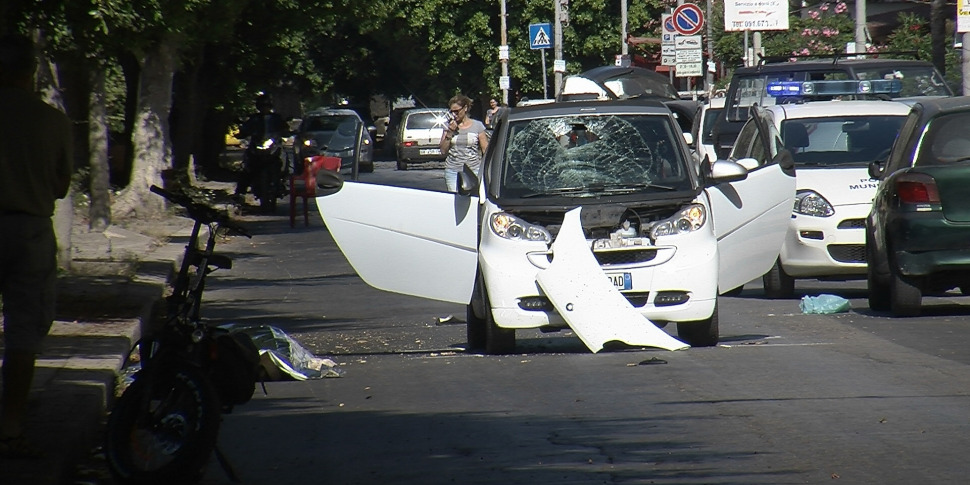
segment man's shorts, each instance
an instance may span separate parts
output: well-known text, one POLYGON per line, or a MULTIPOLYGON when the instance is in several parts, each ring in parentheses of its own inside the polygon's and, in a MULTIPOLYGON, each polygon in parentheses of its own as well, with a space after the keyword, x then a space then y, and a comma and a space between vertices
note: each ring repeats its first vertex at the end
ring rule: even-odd
POLYGON ((0 294, 3 304, 4 345, 6 349, 37 353, 41 350, 42 341, 49 331, 55 314, 56 306, 55 294, 56 286, 56 238, 50 218, 19 214, 0 214, 0 275, 0 294))

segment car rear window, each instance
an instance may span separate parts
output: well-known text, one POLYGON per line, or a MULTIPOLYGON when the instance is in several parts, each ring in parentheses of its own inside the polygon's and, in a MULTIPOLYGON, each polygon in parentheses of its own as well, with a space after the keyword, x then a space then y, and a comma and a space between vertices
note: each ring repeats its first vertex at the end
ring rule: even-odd
POLYGON ((407 117, 406 126, 407 129, 426 129, 443 128, 446 119, 446 115, 443 111, 439 113, 416 113, 412 114, 407 117))
POLYGON ((335 131, 343 124, 355 126, 357 121, 354 116, 346 115, 333 115, 331 116, 317 116, 306 119, 301 127, 301 131, 335 131))

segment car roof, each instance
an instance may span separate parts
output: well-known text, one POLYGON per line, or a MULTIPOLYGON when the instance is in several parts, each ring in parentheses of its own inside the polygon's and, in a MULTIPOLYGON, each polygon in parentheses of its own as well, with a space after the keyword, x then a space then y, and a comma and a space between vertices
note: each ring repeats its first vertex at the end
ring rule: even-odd
POLYGON ((876 115, 893 115, 904 116, 909 113, 910 107, 906 104, 894 101, 876 100, 854 100, 850 101, 817 101, 798 104, 783 104, 764 107, 776 114, 777 119, 814 118, 821 117, 851 115, 863 116, 876 115))
POLYGON ((594 101, 565 101, 519 107, 512 109, 509 116, 509 121, 550 116, 557 116, 632 113, 672 115, 670 110, 660 99, 643 99, 638 98, 626 100, 594 101))
POLYGON ((960 111, 970 109, 970 96, 955 96, 951 97, 929 98, 918 100, 912 104, 921 106, 924 113, 930 116, 943 112, 954 111, 960 111))
POLYGON ((405 111, 404 115, 406 116, 411 114, 420 113, 435 113, 448 112, 448 108, 436 108, 424 107, 422 108, 412 108, 405 111))
POLYGON ((859 68, 866 68, 886 66, 905 67, 911 66, 932 67, 932 63, 926 61, 909 59, 891 59, 881 58, 865 59, 836 57, 832 59, 807 59, 783 62, 767 62, 754 66, 736 67, 735 74, 746 75, 744 74, 778 72, 816 70, 829 70, 840 67, 859 68))
POLYGON ((317 109, 306 113, 305 117, 322 116, 338 116, 351 115, 360 118, 360 115, 355 111, 351 109, 335 108, 326 108, 322 109, 317 109))

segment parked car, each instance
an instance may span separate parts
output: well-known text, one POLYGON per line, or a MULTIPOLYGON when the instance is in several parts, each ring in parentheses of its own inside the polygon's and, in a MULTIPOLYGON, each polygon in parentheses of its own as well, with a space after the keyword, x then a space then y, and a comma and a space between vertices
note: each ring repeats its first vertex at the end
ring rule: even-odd
MULTIPOLYGON (((735 68, 726 96, 726 107, 716 121, 714 132, 715 145, 720 157, 728 156, 739 131, 748 117, 749 106, 765 106, 784 103, 786 99, 779 99, 768 94, 766 88, 769 83, 783 81, 858 80, 875 80, 896 79, 902 83, 902 90, 886 97, 908 98, 952 96, 953 92, 941 74, 929 61, 881 58, 862 58, 848 57, 844 54, 837 54, 830 58, 801 59, 794 62, 789 61, 792 56, 781 58, 766 58, 756 66, 735 68)), ((846 95, 837 95, 845 99, 846 95)))
MULTIPOLYGON (((839 89, 850 95, 858 92, 860 81, 819 81, 807 83, 777 83, 767 85, 770 93, 799 98, 800 104, 778 104, 765 107, 764 111, 779 133, 786 148, 791 152, 796 168, 796 194, 788 232, 777 261, 762 278, 765 294, 770 298, 793 298, 796 279, 818 279, 841 280, 864 278, 867 270, 865 251, 865 219, 869 212, 878 182, 869 178, 868 163, 885 159, 909 110, 909 105, 893 101, 876 100, 860 101, 810 101, 814 97, 804 89, 826 93, 825 98, 839 89)), ((741 131, 731 155, 732 159, 752 157, 750 139, 756 125, 750 121, 741 131)), ((898 83, 887 80, 889 90, 898 83)))
MULTIPOLYGON (((379 289, 467 305, 468 346, 495 354, 514 351, 516 329, 558 330, 569 327, 596 353, 609 341, 672 349, 685 346, 658 327, 674 322, 680 339, 692 346, 712 346, 719 342, 718 292, 737 287, 767 271, 776 259, 787 229, 794 192, 794 170, 786 151, 765 151, 760 159, 745 161, 752 169, 724 159, 698 167, 690 155, 680 129, 670 111, 659 100, 623 100, 560 102, 513 109, 494 133, 480 173, 460 172, 459 194, 334 180, 326 184, 331 193, 318 199, 321 215, 336 242, 364 281, 379 289)), ((765 140, 776 141, 772 126, 764 125, 765 140)))
POLYGON ((397 165, 397 170, 406 170, 408 164, 444 160, 439 145, 445 125, 446 127, 449 111, 445 108, 413 108, 404 112, 399 123, 399 131, 396 143, 397 165))
POLYGON ((868 300, 871 309, 878 311, 890 310, 895 316, 916 316, 921 313, 922 296, 957 289, 964 295, 970 294, 970 130, 970 96, 920 100, 914 103, 886 162, 875 161, 870 166, 870 175, 880 181, 866 224, 866 245, 868 253, 868 300))
POLYGON ((359 151, 359 172, 374 172, 374 145, 372 133, 376 128, 367 126, 357 112, 351 109, 331 108, 312 111, 305 115, 297 131, 294 141, 297 157, 297 167, 302 167, 302 160, 317 155, 334 156, 342 159, 341 168, 353 167, 359 151))

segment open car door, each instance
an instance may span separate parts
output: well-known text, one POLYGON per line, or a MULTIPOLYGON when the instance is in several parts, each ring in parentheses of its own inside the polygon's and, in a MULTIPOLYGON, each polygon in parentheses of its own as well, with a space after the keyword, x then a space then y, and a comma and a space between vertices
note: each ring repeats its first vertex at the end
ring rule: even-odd
POLYGON ((461 304, 470 303, 478 262, 478 198, 449 193, 345 181, 337 192, 316 198, 318 209, 335 242, 358 274, 369 285, 382 290, 461 304))
POLYGON ((758 166, 749 166, 749 174, 744 180, 710 186, 706 190, 711 202, 719 255, 719 292, 727 292, 761 276, 769 270, 779 255, 790 221, 795 193, 795 169, 791 154, 784 148, 779 136, 763 109, 753 109, 751 117, 741 130, 731 155, 732 159, 754 159, 758 166))

